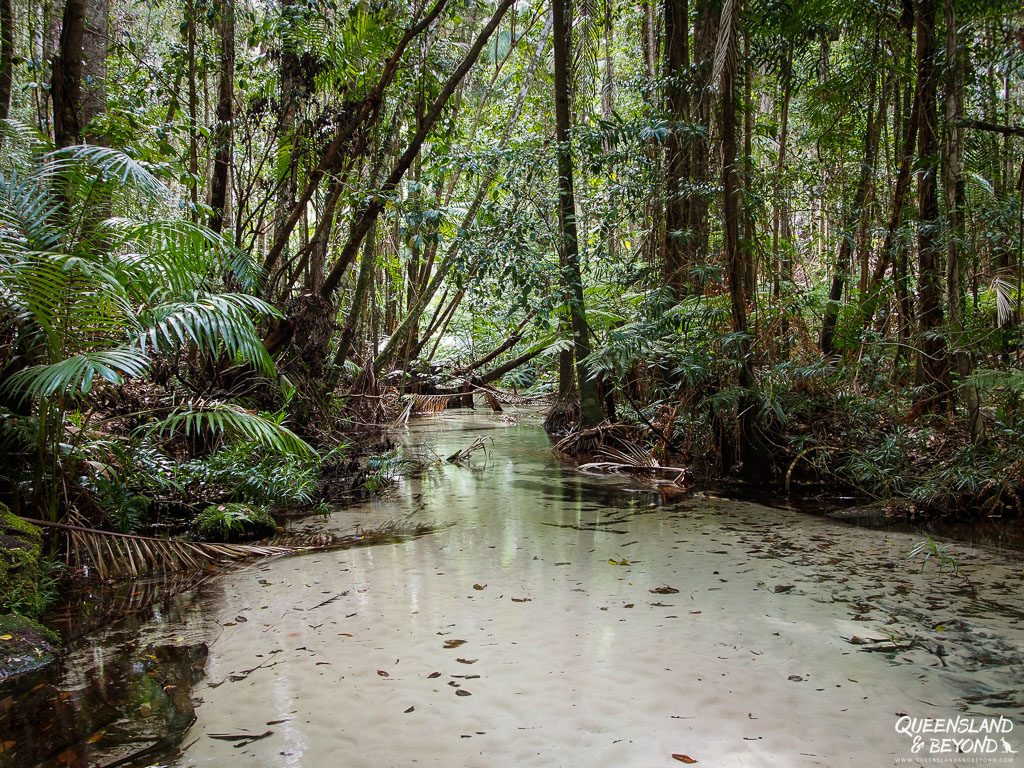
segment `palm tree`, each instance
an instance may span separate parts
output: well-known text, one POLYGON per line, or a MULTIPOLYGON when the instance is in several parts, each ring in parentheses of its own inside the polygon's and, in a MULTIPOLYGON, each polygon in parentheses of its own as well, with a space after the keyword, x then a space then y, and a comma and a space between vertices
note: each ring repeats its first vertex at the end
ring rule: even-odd
MULTIPOLYGON (((254 318, 279 316, 274 307, 244 291, 257 289, 259 269, 210 229, 175 217, 172 193, 143 165, 118 150, 86 145, 45 153, 35 146, 23 168, 0 173, 0 335, 13 341, 0 356, 0 391, 19 416, 3 413, 33 445, 36 454, 30 495, 42 518, 56 521, 66 504, 65 478, 80 476, 88 463, 80 450, 89 435, 91 411, 80 406, 100 380, 114 384, 148 375, 155 356, 174 356, 187 349, 214 359, 240 362, 271 378, 277 374, 255 328, 254 318), (95 220, 97 210, 120 214, 95 220), (241 291, 225 292, 226 284, 241 287, 241 291)), ((237 434, 279 451, 312 452, 311 448, 281 424, 223 401, 204 399, 152 411, 145 432, 163 434, 204 430, 237 434)))

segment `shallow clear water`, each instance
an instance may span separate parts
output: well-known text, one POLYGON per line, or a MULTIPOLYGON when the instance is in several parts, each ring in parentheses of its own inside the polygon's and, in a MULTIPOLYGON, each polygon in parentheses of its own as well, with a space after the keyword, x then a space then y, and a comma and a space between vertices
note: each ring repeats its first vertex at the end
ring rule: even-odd
MULTIPOLYGON (((939 570, 939 562, 905 559, 921 536, 856 528, 799 513, 705 496, 669 495, 630 478, 586 475, 551 458, 549 441, 532 415, 511 426, 496 417, 451 413, 415 421, 403 440, 423 455, 426 445, 442 458, 487 435, 489 456, 478 453, 469 468, 440 463, 401 483, 385 498, 296 526, 349 532, 357 520, 367 524, 406 516, 447 526, 434 534, 391 545, 282 558, 218 576, 177 599, 191 609, 164 612, 141 629, 148 644, 208 646, 204 678, 191 689, 197 719, 170 760, 179 766, 651 766, 676 764, 673 753, 713 766, 918 764, 927 751, 912 753, 912 736, 894 730, 901 717, 1007 716, 1006 748, 1024 748, 1024 602, 1020 590, 1024 569, 1018 557, 989 548, 947 545, 971 583, 939 570), (258 740, 213 738, 270 732, 258 740)), ((997 764, 987 752, 983 762, 947 755, 947 764, 997 764)), ((998 759, 1013 760, 1000 743, 998 759)))

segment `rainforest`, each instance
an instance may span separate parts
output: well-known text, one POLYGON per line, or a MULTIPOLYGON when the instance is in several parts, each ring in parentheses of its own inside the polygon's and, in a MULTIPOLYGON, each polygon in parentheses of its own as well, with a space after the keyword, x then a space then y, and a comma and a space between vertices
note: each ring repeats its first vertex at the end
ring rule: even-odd
POLYGON ((29 766, 358 765, 884 765, 941 759, 942 738, 917 741, 896 722, 965 720, 990 764, 1012 762, 1022 742, 1024 439, 1024 10, 999 0, 0 0, 0 768, 29 766))

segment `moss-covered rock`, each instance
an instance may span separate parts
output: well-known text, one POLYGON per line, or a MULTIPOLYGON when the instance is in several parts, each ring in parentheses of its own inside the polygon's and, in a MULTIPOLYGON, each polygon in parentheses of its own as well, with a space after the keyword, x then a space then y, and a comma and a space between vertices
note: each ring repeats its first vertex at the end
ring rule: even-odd
POLYGON ((31 616, 37 615, 44 607, 40 586, 43 581, 43 566, 41 557, 42 543, 42 534, 39 528, 12 514, 7 506, 0 502, 0 612, 12 611, 31 616))
POLYGON ((32 619, 15 614, 0 614, 0 682, 7 682, 12 678, 41 668, 55 659, 60 641, 55 633, 32 619))
POLYGON ((265 509, 238 503, 228 503, 208 506, 193 521, 191 527, 192 535, 202 540, 222 542, 233 542, 249 540, 268 536, 276 530, 276 524, 273 518, 265 509))

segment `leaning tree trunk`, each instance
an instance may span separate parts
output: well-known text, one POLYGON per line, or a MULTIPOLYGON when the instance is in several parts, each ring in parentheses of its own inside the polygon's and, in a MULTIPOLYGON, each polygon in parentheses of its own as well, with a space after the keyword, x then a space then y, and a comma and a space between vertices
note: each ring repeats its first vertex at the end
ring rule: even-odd
MULTIPOLYGON (((489 21, 436 96, 416 133, 379 190, 361 210, 357 212, 352 222, 349 236, 334 266, 320 287, 318 294, 322 300, 316 305, 319 309, 306 311, 324 311, 333 299, 333 294, 358 250, 371 226, 384 208, 386 200, 391 196, 419 153, 421 147, 458 85, 468 72, 505 14, 516 0, 502 0, 489 21)), ((296 210, 289 219, 289 226, 293 226, 298 217, 297 211, 306 205, 321 175, 330 167, 347 133, 343 131, 336 136, 298 201, 296 210)), ((273 327, 264 340, 264 345, 270 354, 275 354, 291 341, 297 325, 302 318, 290 317, 273 327)), ((283 230, 269 257, 280 254, 283 243, 280 238, 288 236, 283 230)), ((403 40, 405 45, 420 29, 419 25, 409 30, 403 40)), ((376 88, 381 88, 387 79, 384 73, 376 88)), ((393 55, 389 63, 397 67, 397 60, 393 55)), ((435 8, 442 6, 444 0, 439 0, 435 8)), ((364 111, 367 117, 371 110, 367 106, 364 111)), ((377 97, 377 104, 382 96, 382 91, 377 97)))
POLYGON ((557 151, 559 232, 561 236, 560 261, 564 291, 569 303, 574 346, 576 377, 580 400, 580 429, 592 428, 602 421, 603 415, 596 382, 588 375, 583 361, 590 353, 590 342, 585 310, 581 269, 580 269, 573 181, 573 165, 570 132, 571 125, 569 76, 571 43, 571 0, 554 0, 552 7, 553 20, 555 117, 557 151))

